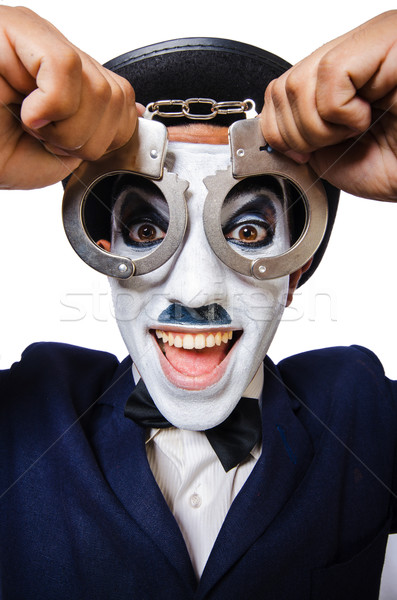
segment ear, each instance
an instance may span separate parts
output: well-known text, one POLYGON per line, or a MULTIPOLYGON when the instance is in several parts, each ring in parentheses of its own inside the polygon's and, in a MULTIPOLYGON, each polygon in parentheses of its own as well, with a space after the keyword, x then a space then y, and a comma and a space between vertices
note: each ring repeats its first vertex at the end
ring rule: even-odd
POLYGON ((101 239, 96 242, 98 246, 108 252, 112 251, 111 250, 111 245, 109 241, 107 240, 101 239))
POLYGON ((295 290, 303 273, 305 273, 310 267, 312 263, 313 259, 312 257, 305 265, 290 275, 288 295, 286 305, 287 307, 291 304, 295 290))

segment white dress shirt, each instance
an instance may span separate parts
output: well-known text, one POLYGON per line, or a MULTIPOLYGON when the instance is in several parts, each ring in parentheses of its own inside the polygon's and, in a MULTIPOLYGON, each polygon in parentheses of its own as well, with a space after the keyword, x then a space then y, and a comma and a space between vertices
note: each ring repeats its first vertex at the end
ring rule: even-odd
MULTIPOLYGON (((151 429, 146 444, 147 457, 153 474, 160 489, 181 530, 197 577, 200 578, 213 546, 230 506, 247 479, 261 453, 261 444, 256 444, 248 458, 226 473, 204 433, 200 432, 171 428, 165 429, 151 429)), ((262 365, 244 393, 244 397, 259 398, 263 385, 263 367, 262 365)), ((137 384, 140 377, 138 372, 133 365, 134 380, 137 384)))

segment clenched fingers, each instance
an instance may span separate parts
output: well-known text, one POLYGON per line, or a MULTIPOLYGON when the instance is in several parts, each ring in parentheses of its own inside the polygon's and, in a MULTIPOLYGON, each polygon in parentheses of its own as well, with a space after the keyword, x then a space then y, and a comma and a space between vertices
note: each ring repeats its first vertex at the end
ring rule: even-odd
POLYGON ((327 44, 299 63, 281 77, 270 84, 265 95, 265 105, 261 116, 263 132, 268 142, 280 151, 312 152, 318 149, 333 145, 364 132, 371 125, 373 103, 382 104, 385 96, 391 93, 396 86, 395 62, 397 57, 396 37, 397 11, 392 11, 379 16, 349 33, 327 44))
POLYGON ((2 143, 0 149, 0 187, 25 187, 50 184, 67 174, 67 169, 73 168, 83 159, 92 160, 126 143, 133 133, 137 117, 133 89, 127 81, 106 69, 72 44, 52 25, 28 9, 0 6, 0 131, 2 143), (36 174, 43 168, 40 177, 36 174))

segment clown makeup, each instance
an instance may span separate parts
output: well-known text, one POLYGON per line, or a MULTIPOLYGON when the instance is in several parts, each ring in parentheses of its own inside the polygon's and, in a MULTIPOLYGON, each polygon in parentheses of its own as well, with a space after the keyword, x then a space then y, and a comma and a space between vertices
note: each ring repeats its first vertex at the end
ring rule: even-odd
MULTIPOLYGON (((125 280, 115 279, 110 280, 117 321, 128 350, 158 409, 174 425, 180 428, 199 430, 211 428, 222 422, 231 413, 261 364, 279 323, 285 305, 288 289, 288 277, 262 281, 239 274, 222 263, 213 252, 206 238, 203 225, 203 208, 207 192, 203 179, 230 165, 230 151, 228 146, 170 142, 165 167, 190 183, 187 191, 188 223, 184 241, 174 256, 163 265, 150 273, 125 280)), ((240 182, 230 191, 222 209, 222 228, 225 237, 237 252, 250 256, 285 252, 290 245, 281 187, 276 181, 261 176, 240 182)), ((168 226, 167 203, 152 182, 142 185, 134 184, 118 191, 113 212, 112 252, 134 258, 154 249, 164 237, 168 226)))
POLYGON ((128 255, 138 257, 149 253, 162 242, 168 229, 169 213, 167 202, 158 187, 150 181, 141 177, 128 177, 128 184, 123 184, 124 178, 120 179, 113 192, 117 199, 117 207, 113 214, 112 228, 114 237, 123 238, 124 246, 128 248, 128 255))

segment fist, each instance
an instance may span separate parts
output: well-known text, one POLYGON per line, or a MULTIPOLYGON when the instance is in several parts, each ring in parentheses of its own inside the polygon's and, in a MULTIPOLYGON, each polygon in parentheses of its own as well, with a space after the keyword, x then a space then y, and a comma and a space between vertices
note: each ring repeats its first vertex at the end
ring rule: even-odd
POLYGON ((302 163, 308 161, 318 174, 340 188, 355 195, 384 200, 397 200, 397 73, 395 66, 397 59, 397 11, 390 11, 375 18, 354 30, 326 44, 270 84, 265 92, 265 103, 261 116, 263 132, 268 144, 302 163))
POLYGON ((0 32, 0 187, 7 189, 17 188, 24 189, 46 186, 64 178, 83 160, 95 160, 107 152, 124 145, 133 134, 137 116, 133 89, 126 80, 107 70, 68 41, 57 29, 28 9, 0 6, 0 21, 2 25, 0 32))

